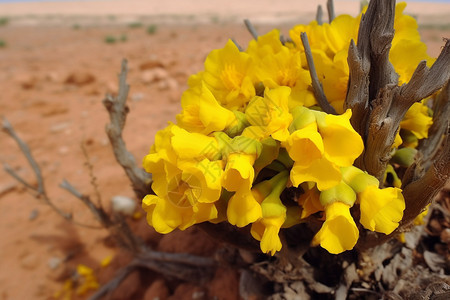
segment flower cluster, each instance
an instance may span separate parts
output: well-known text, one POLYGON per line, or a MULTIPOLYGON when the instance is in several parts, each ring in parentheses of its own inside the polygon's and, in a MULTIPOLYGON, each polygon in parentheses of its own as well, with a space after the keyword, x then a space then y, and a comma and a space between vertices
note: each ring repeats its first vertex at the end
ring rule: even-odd
MULTIPOLYGON (((148 223, 161 233, 168 233, 177 228, 182 230, 201 222, 227 222, 238 227, 251 226, 251 235, 260 242, 261 251, 273 254, 282 249, 279 230, 303 222, 313 214, 324 221, 313 240, 313 245, 320 245, 331 253, 339 253, 353 248, 358 240, 359 232, 354 216, 360 216, 358 222, 368 230, 389 234, 398 227, 405 205, 398 182, 395 187, 381 188, 376 178, 353 166, 354 161, 364 150, 363 141, 350 124, 351 110, 344 110, 343 103, 346 95, 349 72, 347 61, 348 47, 351 39, 356 41, 360 18, 343 15, 337 17, 329 24, 320 25, 316 22, 295 26, 290 32, 291 42, 281 43, 279 30, 274 30, 250 42, 246 50, 242 52, 230 39, 223 49, 212 50, 206 59, 203 71, 190 77, 189 84, 181 99, 182 111, 177 117, 176 124, 171 123, 156 135, 155 142, 143 163, 145 170, 153 175, 152 188, 155 194, 147 196, 142 200, 148 223), (314 96, 304 49, 300 39, 300 32, 307 32, 317 72, 327 98, 340 115, 331 115, 320 110, 314 96), (295 189, 299 197, 287 197, 289 188, 295 189)), ((396 34, 393 42, 390 59, 402 83, 408 81, 418 60, 428 59, 425 46, 420 41, 415 20, 402 14, 405 4, 398 4, 394 26, 396 34)), ((405 142, 406 135, 412 135, 418 139, 426 137, 431 121, 424 103, 418 103, 410 109, 402 123, 396 147, 405 142)), ((391 165, 389 171, 396 176, 391 165)))

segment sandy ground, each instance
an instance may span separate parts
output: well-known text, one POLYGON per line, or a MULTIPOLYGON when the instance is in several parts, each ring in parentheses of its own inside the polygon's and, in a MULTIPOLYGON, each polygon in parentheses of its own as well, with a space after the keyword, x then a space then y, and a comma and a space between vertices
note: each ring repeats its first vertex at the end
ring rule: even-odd
MULTIPOLYGON (((0 27, 0 40, 6 41, 6 47, 0 49, 0 115, 8 119, 22 139, 28 143, 34 156, 41 167, 47 193, 52 200, 65 211, 71 213, 77 222, 97 226, 96 221, 80 202, 57 186, 65 179, 72 183, 78 190, 109 208, 110 198, 116 195, 134 196, 122 168, 116 164, 104 130, 108 116, 101 102, 106 92, 117 93, 117 76, 122 58, 128 59, 130 69, 128 78, 131 88, 129 99, 130 112, 124 134, 127 146, 139 162, 146 154, 153 141, 154 134, 172 120, 180 110, 179 100, 189 75, 200 70, 205 57, 210 50, 224 45, 228 37, 233 37, 243 46, 251 39, 243 25, 233 22, 247 16, 256 21, 260 32, 267 32, 275 22, 286 35, 293 19, 301 17, 308 21, 313 19, 316 1, 286 1, 286 6, 282 8, 274 1, 215 1, 197 0, 195 7, 184 1, 109 1, 0 4, 0 16, 9 16, 10 23, 0 27), (97 199, 87 161, 91 164, 101 199, 97 199), (149 35, 146 31, 149 24, 156 25, 156 32, 149 35), (107 37, 117 38, 114 44, 104 42, 107 37), (132 28, 129 24, 137 21, 142 25, 132 28), (83 154, 82 147, 86 149, 88 157, 83 154)), ((108 268, 100 268, 100 261, 108 256, 117 254, 117 248, 109 242, 107 231, 78 227, 65 221, 4 172, 0 173, 0 299, 49 299, 59 290, 78 264, 86 264, 94 269, 101 283, 105 283, 127 258, 119 255, 108 268)), ((125 290, 136 292, 129 295, 121 294, 115 298, 148 297, 162 295, 161 299, 182 299, 181 294, 190 299, 195 291, 202 291, 206 298, 237 299, 237 274, 222 268, 208 287, 199 287, 187 285, 172 286, 150 274, 148 279, 139 279, 150 284, 147 291, 127 286, 125 290)), ((141 220, 129 220, 133 228, 157 250, 173 252, 182 251, 205 255, 211 254, 217 245, 196 230, 164 236, 158 235, 141 220)), ((36 185, 34 174, 16 145, 6 134, 0 132, 0 163, 7 163, 21 176, 36 185)), ((430 17, 436 25, 443 14, 450 15, 450 4, 427 4, 413 3, 408 8, 418 16, 419 21, 430 17)), ((450 37, 448 25, 421 29, 431 55, 437 55, 442 44, 442 37, 450 37)), ((337 12, 357 13, 359 4, 349 1, 337 1, 337 12)))

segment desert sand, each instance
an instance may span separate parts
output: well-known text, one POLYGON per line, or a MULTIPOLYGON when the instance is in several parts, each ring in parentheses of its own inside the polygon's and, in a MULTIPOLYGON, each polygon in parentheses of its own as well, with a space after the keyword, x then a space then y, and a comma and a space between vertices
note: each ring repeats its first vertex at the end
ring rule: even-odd
MULTIPOLYGON (((128 81, 131 86, 129 101, 130 111, 124 133, 127 146, 139 163, 150 148, 156 131, 165 127, 180 110, 180 97, 189 75, 202 69, 204 59, 210 50, 222 47, 230 36, 245 46, 251 37, 240 22, 244 18, 252 19, 262 34, 276 25, 284 34, 296 22, 308 22, 314 19, 316 5, 325 1, 283 1, 283 6, 272 0, 183 1, 107 0, 0 4, 0 16, 7 17, 9 23, 0 27, 0 39, 7 44, 0 49, 0 115, 7 118, 21 138, 30 146, 32 153, 41 167, 47 194, 64 211, 72 213, 75 221, 98 227, 97 222, 79 201, 57 186, 65 179, 96 202, 100 201, 109 210, 111 196, 120 195, 134 197, 124 172, 116 162, 104 130, 108 117, 101 101, 106 93, 117 93, 117 76, 122 58, 127 58, 129 65, 128 81), (153 35, 146 32, 148 25, 153 25, 156 30, 153 35), (116 39, 115 43, 104 42, 108 37, 116 39), (96 198, 96 189, 100 191, 101 199, 96 198)), ((105 282, 130 259, 109 242, 107 230, 83 228, 66 221, 6 173, 0 171, 0 299, 50 299, 63 287, 64 281, 70 278, 78 264, 85 264, 94 269, 101 284, 105 282), (109 267, 101 268, 100 261, 111 255, 115 257, 109 267)), ((184 284, 172 286, 151 272, 146 278, 133 278, 127 281, 113 299, 150 299, 158 295, 163 299, 191 299, 194 292, 206 299, 238 299, 237 272, 222 267, 207 287, 184 284)), ((129 221, 134 230, 155 249, 172 252, 182 251, 202 255, 212 254, 218 245, 196 229, 164 236, 157 234, 141 219, 129 221)), ((432 56, 438 55, 444 37, 450 37, 449 20, 450 4, 413 3, 408 4, 407 11, 416 16, 423 27, 421 32, 432 56)), ((31 168, 13 140, 0 132, 0 162, 9 164, 19 175, 35 185, 36 180, 31 168)), ((335 1, 337 13, 358 14, 359 4, 353 1, 335 1)), ((74 300, 88 297, 73 295, 74 300)))

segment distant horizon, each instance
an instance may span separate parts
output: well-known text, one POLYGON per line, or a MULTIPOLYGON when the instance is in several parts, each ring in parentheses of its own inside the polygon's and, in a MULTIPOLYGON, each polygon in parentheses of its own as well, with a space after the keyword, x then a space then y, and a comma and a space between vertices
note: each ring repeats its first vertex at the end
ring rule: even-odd
MULTIPOLYGON (((24 2, 55 2, 84 1, 86 2, 91 1, 125 1, 123 0, 0 0, 0 3, 5 3, 24 2)), ((396 2, 430 2, 449 3, 450 5, 450 0, 400 0, 396 2)), ((349 1, 353 1, 358 2, 361 0, 346 0, 349 1)), ((334 0, 338 2, 341 0, 334 0)))

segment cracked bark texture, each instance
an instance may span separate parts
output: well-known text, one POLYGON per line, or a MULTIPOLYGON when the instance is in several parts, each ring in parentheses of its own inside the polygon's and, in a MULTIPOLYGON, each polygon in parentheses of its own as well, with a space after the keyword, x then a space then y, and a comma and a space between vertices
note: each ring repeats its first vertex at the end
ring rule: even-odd
POLYGON ((399 87, 398 76, 389 60, 389 53, 394 35, 395 1, 391 0, 383 1, 375 0, 370 2, 366 14, 362 15, 358 36, 358 44, 351 40, 348 55, 348 61, 350 73, 345 108, 351 108, 353 113, 351 122, 356 131, 362 136, 365 146, 364 152, 354 164, 379 179, 382 185, 385 169, 392 155, 392 147, 401 122, 409 108, 415 103, 434 94, 442 89, 441 93, 434 100, 434 110, 433 125, 430 129, 430 136, 419 145, 415 163, 408 168, 403 179, 403 191, 406 207, 401 225, 394 233, 388 236, 371 233, 365 234, 358 244, 367 248, 381 243, 409 225, 449 180, 450 163, 449 162, 450 152, 448 123, 450 110, 449 105, 450 51, 450 41, 446 40, 439 57, 429 69, 424 61, 419 63, 409 82, 399 87))

